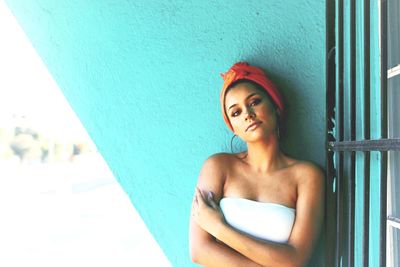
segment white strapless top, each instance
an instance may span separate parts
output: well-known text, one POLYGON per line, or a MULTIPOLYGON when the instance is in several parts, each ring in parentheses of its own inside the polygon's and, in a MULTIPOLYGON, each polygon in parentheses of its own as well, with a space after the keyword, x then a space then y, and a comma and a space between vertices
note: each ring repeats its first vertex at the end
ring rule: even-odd
POLYGON ((259 202, 242 198, 226 197, 221 199, 220 206, 227 223, 234 228, 251 236, 259 239, 282 243, 286 243, 290 236, 294 222, 295 216, 295 209, 284 206, 279 204, 259 202))

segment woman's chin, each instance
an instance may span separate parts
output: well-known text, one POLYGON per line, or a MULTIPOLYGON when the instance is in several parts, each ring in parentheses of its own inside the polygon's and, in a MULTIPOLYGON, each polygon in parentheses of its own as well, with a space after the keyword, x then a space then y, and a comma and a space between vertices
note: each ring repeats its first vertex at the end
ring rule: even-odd
POLYGON ((262 129, 256 129, 256 130, 246 134, 247 135, 242 138, 245 142, 249 143, 260 142, 264 142, 270 140, 276 136, 273 132, 267 130, 263 131, 262 129))

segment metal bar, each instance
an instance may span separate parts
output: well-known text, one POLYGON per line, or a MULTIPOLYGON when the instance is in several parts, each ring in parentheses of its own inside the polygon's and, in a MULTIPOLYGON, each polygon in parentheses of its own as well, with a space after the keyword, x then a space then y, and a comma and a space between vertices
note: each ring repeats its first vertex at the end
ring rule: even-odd
POLYGON ((349 251, 348 262, 348 266, 354 266, 354 259, 355 225, 355 182, 356 170, 355 172, 356 153, 352 152, 350 156, 350 175, 351 176, 347 177, 348 181, 348 195, 347 200, 349 204, 348 207, 348 247, 349 251))
POLYGON ((365 267, 369 266, 369 212, 370 214, 369 210, 370 204, 369 206, 370 198, 370 153, 369 151, 365 152, 364 173, 364 194, 363 199, 364 199, 363 222, 364 222, 363 229, 363 245, 362 249, 363 255, 362 266, 365 267))
POLYGON ((356 1, 350 1, 350 140, 356 140, 356 1))
POLYGON ((336 203, 337 191, 334 187, 336 174, 336 171, 334 167, 334 159, 333 161, 334 153, 329 151, 327 154, 327 174, 326 193, 326 197, 325 228, 325 249, 326 267, 333 267, 335 262, 335 245, 337 241, 335 233, 337 216, 336 211, 336 203))
MULTIPOLYGON (((387 80, 386 75, 388 72, 388 62, 387 27, 387 10, 388 6, 386 1, 380 1, 380 38, 381 66, 381 87, 380 85, 381 93, 381 138, 387 138, 388 129, 387 110, 387 80)), ((387 214, 387 196, 388 156, 388 152, 381 152, 381 160, 380 199, 381 200, 380 204, 380 267, 386 267, 386 252, 387 246, 386 242, 387 232, 386 222, 387 214)))
MULTIPOLYGON (((335 125, 335 111, 336 77, 335 52, 336 52, 335 45, 335 1, 326 1, 326 83, 326 141, 335 141, 334 133, 333 133, 335 125)), ((325 204, 326 208, 325 217, 325 232, 324 230, 325 238, 325 267, 334 267, 335 259, 335 246, 336 240, 335 236, 336 222, 336 214, 335 197, 336 197, 334 183, 336 176, 336 172, 334 164, 334 152, 330 151, 327 151, 326 160, 326 193, 325 204)))
POLYGON ((396 229, 400 230, 400 221, 396 221, 388 219, 387 222, 387 224, 391 226, 392 227, 396 228, 396 229))
MULTIPOLYGON (((388 104, 387 97, 387 80, 386 75, 388 67, 387 34, 387 1, 380 1, 381 6, 380 7, 381 14, 380 17, 381 21, 380 22, 380 38, 381 66, 381 87, 380 85, 381 95, 381 138, 385 140, 388 136, 388 111, 387 102, 388 104)), ((385 209, 386 211, 386 206, 385 209)))
POLYGON ((381 164, 380 195, 380 251, 380 267, 386 267, 386 239, 387 233, 386 234, 387 227, 386 229, 387 209, 387 177, 388 171, 387 173, 388 159, 388 152, 381 152, 381 164))
MULTIPOLYGON (((387 77, 388 79, 398 75, 400 74, 400 65, 396 65, 398 66, 392 68, 388 70, 387 71, 387 77)), ((383 75, 382 77, 384 77, 383 75)))
MULTIPOLYGON (((343 83, 344 79, 344 24, 344 7, 343 0, 338 0, 337 28, 337 32, 338 60, 338 71, 337 75, 338 79, 338 84, 337 91, 338 89, 337 110, 337 124, 338 134, 337 139, 343 142, 344 134, 344 87, 343 83)), ((336 191, 336 252, 335 250, 336 258, 336 266, 339 267, 341 264, 340 260, 343 255, 343 206, 342 196, 343 186, 343 157, 342 153, 338 153, 337 168, 336 191)))
MULTIPOLYGON (((364 26, 364 72, 364 125, 365 123, 364 132, 364 138, 369 141, 370 137, 370 1, 368 0, 363 2, 364 6, 364 26)), ((370 181, 370 152, 366 152, 364 159, 364 193, 363 198, 364 202, 363 215, 363 229, 362 266, 365 267, 369 267, 369 223, 370 181)))
POLYGON ((349 249, 348 258, 348 266, 354 266, 354 242, 355 236, 354 231, 355 211, 354 213, 355 205, 355 152, 350 153, 350 176, 346 178, 348 179, 347 187, 348 197, 347 195, 348 207, 348 243, 348 251, 349 249))
POLYGON ((370 140, 370 1, 364 1, 364 72, 364 113, 365 111, 364 118, 365 127, 364 130, 364 136, 366 140, 370 140))
POLYGON ((387 220, 392 222, 400 224, 400 218, 399 218, 392 216, 387 216, 387 220))
POLYGON ((344 173, 343 169, 344 161, 344 154, 340 152, 336 155, 338 156, 337 165, 337 172, 336 195, 336 212, 337 216, 336 227, 336 238, 337 242, 336 247, 337 251, 336 252, 336 266, 340 267, 340 258, 343 257, 344 251, 343 252, 344 246, 344 239, 345 241, 343 229, 344 217, 343 206, 344 202, 343 199, 344 193, 343 195, 344 187, 343 189, 344 179, 343 180, 344 173))
POLYGON ((344 18, 343 11, 344 9, 343 4, 343 0, 339 0, 338 29, 338 44, 339 48, 338 55, 338 93, 338 100, 337 104, 338 108, 338 140, 343 142, 344 138, 344 83, 343 85, 344 77, 344 29, 343 22, 344 18))
MULTIPOLYGON (((350 1, 350 140, 356 140, 356 1, 350 1)), ((354 244, 355 236, 354 231, 355 211, 354 213, 355 205, 355 154, 353 151, 350 156, 350 174, 347 178, 348 182, 347 187, 348 197, 347 195, 348 207, 348 245, 347 243, 348 251, 348 266, 354 266, 354 244)))
POLYGON ((350 141, 341 141, 332 142, 334 141, 328 143, 329 150, 338 151, 400 151, 400 138, 393 138, 391 139, 368 140, 350 141))

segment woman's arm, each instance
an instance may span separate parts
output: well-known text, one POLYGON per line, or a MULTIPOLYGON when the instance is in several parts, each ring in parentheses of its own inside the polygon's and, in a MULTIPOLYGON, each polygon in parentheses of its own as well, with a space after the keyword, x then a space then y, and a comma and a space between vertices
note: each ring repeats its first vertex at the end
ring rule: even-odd
POLYGON ((261 267, 261 265, 257 264, 226 245, 218 241, 209 234, 203 230, 191 219, 190 232, 190 249, 192 261, 203 266, 208 267, 241 267, 245 266, 252 267, 261 267))
MULTIPOLYGON (((260 265, 252 261, 226 245, 218 241, 211 235, 200 227, 193 216, 190 217, 190 231, 189 236, 191 257, 193 262, 197 263, 203 266, 214 267, 241 267, 245 266, 252 267, 260 267, 260 265)), ((220 199, 223 191, 224 178, 224 174, 221 168, 224 160, 224 155, 214 155, 205 162, 200 174, 197 187, 209 192, 215 192, 215 199, 220 199)))
POLYGON ((228 246, 262 266, 303 266, 309 258, 321 227, 323 217, 324 195, 324 180, 322 172, 317 168, 309 164, 302 164, 296 175, 300 177, 298 184, 298 197, 296 207, 296 217, 290 238, 287 244, 271 243, 256 240, 235 230, 218 218, 219 212, 207 205, 206 200, 200 192, 197 193, 198 203, 198 214, 196 219, 198 223, 204 230, 223 242, 228 246))

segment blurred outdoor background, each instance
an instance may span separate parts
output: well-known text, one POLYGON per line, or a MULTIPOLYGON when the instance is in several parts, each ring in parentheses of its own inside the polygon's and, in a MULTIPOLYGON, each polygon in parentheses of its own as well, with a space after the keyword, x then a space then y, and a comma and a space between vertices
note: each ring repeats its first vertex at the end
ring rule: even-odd
POLYGON ((169 262, 149 232, 127 196, 120 186, 56 84, 3 1, 0 0, 0 111, 0 266, 97 266, 172 266, 169 262))

